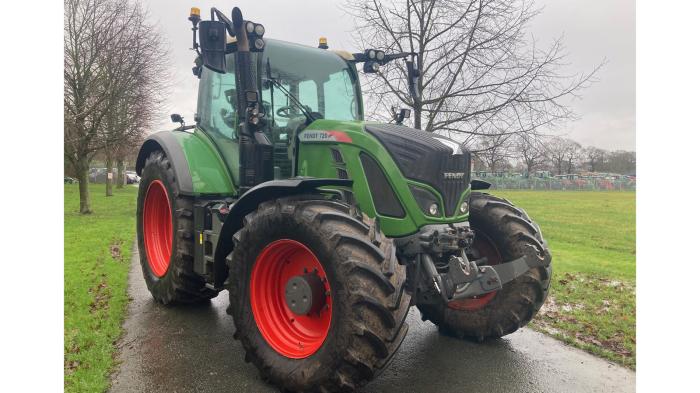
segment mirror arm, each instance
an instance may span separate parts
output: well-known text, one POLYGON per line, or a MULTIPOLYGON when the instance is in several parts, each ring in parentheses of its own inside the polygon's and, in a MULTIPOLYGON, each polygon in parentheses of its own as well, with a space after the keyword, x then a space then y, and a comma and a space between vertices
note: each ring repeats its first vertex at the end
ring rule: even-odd
POLYGON ((411 60, 405 60, 407 69, 407 73, 408 83, 409 92, 413 101, 414 105, 418 105, 419 97, 417 89, 417 80, 420 75, 420 73, 416 65, 416 54, 411 52, 411 60))
POLYGON ((215 20, 215 16, 219 21, 223 22, 226 26, 226 28, 230 36, 234 37, 235 35, 234 27, 232 21, 223 13, 213 6, 211 9, 211 20, 215 20))

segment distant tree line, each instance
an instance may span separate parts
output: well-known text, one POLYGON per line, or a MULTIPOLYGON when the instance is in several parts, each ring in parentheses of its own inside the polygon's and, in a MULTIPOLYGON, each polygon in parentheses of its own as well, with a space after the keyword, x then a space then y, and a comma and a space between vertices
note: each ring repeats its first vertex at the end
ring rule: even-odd
POLYGON ((106 196, 112 195, 112 186, 116 180, 118 188, 123 186, 125 160, 137 147, 152 124, 162 102, 161 98, 167 85, 167 53, 163 39, 153 24, 148 21, 148 14, 142 5, 126 0, 64 0, 64 163, 79 180, 80 196, 80 212, 86 214, 91 212, 88 184, 88 174, 91 161, 97 156, 103 158, 110 174, 115 166, 119 172, 115 179, 107 179, 106 196))
POLYGON ((570 139, 556 136, 536 135, 517 135, 510 138, 505 138, 494 145, 492 140, 482 142, 474 146, 465 146, 473 150, 475 170, 493 172, 519 172, 528 177, 536 171, 544 170, 549 171, 554 175, 558 175, 582 172, 603 172, 630 175, 636 174, 636 152, 632 151, 619 150, 611 151, 592 146, 585 147, 570 139))

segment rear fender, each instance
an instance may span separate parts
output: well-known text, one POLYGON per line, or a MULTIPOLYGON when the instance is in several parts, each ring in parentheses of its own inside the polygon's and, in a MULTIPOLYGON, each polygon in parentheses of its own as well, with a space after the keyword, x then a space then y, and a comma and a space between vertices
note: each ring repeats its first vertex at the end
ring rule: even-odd
POLYGON ((146 160, 153 151, 162 150, 168 158, 174 170, 179 194, 190 196, 219 196, 232 197, 236 195, 235 177, 227 166, 222 154, 203 131, 196 129, 192 132, 176 131, 164 131, 152 134, 146 140, 139 151, 136 162, 136 172, 141 175, 146 160))
POLYGON ((186 195, 193 195, 194 191, 192 179, 189 169, 187 160, 182 149, 173 132, 167 131, 163 131, 153 134, 148 137, 141 147, 138 154, 136 162, 136 172, 141 177, 145 161, 152 152, 162 150, 168 158, 172 165, 175 173, 179 193, 186 195))

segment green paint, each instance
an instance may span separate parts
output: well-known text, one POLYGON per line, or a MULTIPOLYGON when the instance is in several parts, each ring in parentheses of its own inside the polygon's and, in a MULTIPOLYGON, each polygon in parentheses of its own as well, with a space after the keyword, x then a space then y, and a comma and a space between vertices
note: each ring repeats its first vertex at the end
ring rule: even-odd
MULTIPOLYGON (((397 237, 415 233, 422 226, 430 224, 462 222, 468 220, 468 214, 460 214, 457 208, 453 217, 435 217, 427 215, 418 205, 409 189, 409 185, 421 187, 433 194, 439 202, 441 212, 445 212, 444 202, 439 192, 429 185, 406 179, 388 152, 378 140, 364 130, 365 121, 337 121, 322 119, 312 123, 306 130, 332 130, 343 131, 352 139, 352 143, 320 142, 308 142, 300 143, 297 175, 319 178, 337 178, 337 168, 345 169, 354 182, 352 190, 361 210, 370 217, 376 217, 380 220, 382 229, 387 236, 397 237), (359 159, 360 152, 364 152, 376 160, 383 169, 390 184, 406 212, 406 216, 402 218, 381 216, 376 211, 362 165, 359 159), (336 163, 331 154, 330 147, 336 147, 343 155, 344 163, 336 163)), ((183 149, 193 181, 195 195, 236 195, 239 169, 238 144, 233 140, 221 138, 215 139, 197 127, 194 132, 175 132, 174 134, 183 149)), ((460 201, 467 198, 470 192, 469 188, 464 191, 460 201)))
MULTIPOLYGON (((344 168, 354 182, 352 191, 363 212, 371 217, 379 217, 383 231, 387 236, 396 237, 415 233, 420 227, 429 224, 464 222, 468 219, 468 214, 459 214, 458 208, 452 217, 435 217, 426 215, 420 208, 409 189, 409 184, 426 189, 436 196, 441 206, 440 212, 445 212, 444 203, 438 192, 430 186, 406 179, 388 152, 378 140, 364 130, 364 121, 336 121, 322 119, 312 123, 306 130, 337 130, 345 132, 352 140, 352 144, 328 142, 305 142, 300 144, 299 155, 299 175, 322 178, 337 178, 337 168, 344 168), (384 170, 386 176, 407 213, 404 218, 385 217, 376 213, 369 188, 359 157, 362 151, 374 158, 384 170), (341 151, 346 164, 340 165, 333 160, 329 147, 334 147, 341 151)), ((471 189, 467 188, 464 192, 460 201, 468 197, 471 189)))
POLYGON ((173 132, 184 152, 192 179, 195 195, 234 195, 236 191, 235 182, 237 182, 237 176, 232 176, 232 172, 237 174, 238 158, 238 144, 230 143, 236 146, 223 146, 227 151, 228 160, 221 153, 223 149, 219 149, 205 133, 197 128, 193 133, 180 131, 173 132), (231 163, 227 166, 227 161, 231 163))

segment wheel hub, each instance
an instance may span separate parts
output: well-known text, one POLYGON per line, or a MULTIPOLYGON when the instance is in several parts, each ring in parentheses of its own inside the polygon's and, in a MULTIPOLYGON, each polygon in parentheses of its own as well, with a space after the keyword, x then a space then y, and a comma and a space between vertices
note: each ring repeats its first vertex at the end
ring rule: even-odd
POLYGON ((294 314, 299 315, 319 314, 325 302, 325 290, 324 285, 320 277, 314 273, 309 273, 292 277, 286 284, 285 295, 286 305, 294 314))

